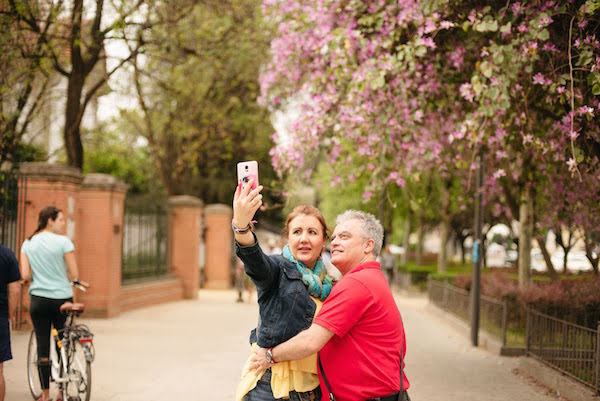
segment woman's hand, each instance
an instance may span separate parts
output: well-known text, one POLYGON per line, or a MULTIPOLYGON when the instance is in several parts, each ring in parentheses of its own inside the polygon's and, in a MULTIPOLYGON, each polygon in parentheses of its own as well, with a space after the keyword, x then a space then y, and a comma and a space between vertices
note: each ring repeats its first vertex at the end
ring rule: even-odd
POLYGON ((256 352, 253 352, 251 356, 250 361, 249 370, 256 370, 255 374, 258 376, 264 371, 271 366, 266 360, 266 353, 267 349, 261 348, 259 347, 256 352))
POLYGON ((237 227, 242 229, 248 226, 251 222, 256 212, 262 204, 262 196, 260 193, 264 186, 259 186, 255 189, 251 190, 253 182, 252 179, 244 185, 240 184, 238 185, 234 195, 233 206, 233 224, 237 227))

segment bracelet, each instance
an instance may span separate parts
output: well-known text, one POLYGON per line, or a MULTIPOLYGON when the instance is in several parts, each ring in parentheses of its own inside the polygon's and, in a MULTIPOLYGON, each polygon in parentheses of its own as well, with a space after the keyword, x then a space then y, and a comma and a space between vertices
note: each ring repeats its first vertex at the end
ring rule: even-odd
POLYGON ((273 364, 277 363, 274 359, 272 353, 273 348, 268 348, 266 352, 265 357, 266 362, 272 365, 273 364))
POLYGON ((236 226, 232 220, 231 226, 232 226, 233 231, 237 234, 244 234, 252 230, 253 228, 253 223, 251 222, 245 227, 244 228, 240 228, 236 226))

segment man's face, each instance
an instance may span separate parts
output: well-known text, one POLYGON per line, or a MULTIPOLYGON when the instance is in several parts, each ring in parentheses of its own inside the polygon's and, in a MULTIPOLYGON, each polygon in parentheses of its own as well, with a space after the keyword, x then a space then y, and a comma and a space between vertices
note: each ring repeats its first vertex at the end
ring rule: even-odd
POLYGON ((346 274, 356 266, 369 259, 369 255, 372 250, 372 240, 365 239, 362 230, 361 221, 354 219, 343 222, 335 227, 331 240, 331 262, 342 274, 346 274))

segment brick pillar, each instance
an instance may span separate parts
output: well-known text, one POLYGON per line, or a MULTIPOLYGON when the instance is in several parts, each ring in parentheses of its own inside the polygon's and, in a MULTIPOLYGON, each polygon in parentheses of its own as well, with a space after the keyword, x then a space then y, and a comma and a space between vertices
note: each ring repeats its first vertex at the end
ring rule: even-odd
POLYGON ((66 235, 74 242, 76 250, 78 246, 77 214, 79 190, 84 177, 78 169, 63 165, 36 162, 36 163, 23 163, 20 168, 20 173, 27 176, 25 195, 25 233, 28 238, 37 227, 38 214, 43 207, 54 205, 63 211, 66 222, 66 235))
POLYGON ((233 239, 231 226, 232 214, 232 207, 221 204, 208 205, 205 209, 205 218, 206 222, 205 241, 206 256, 205 269, 205 280, 204 287, 214 289, 222 289, 231 287, 231 271, 233 239))
MULTIPOLYGON (((74 242, 76 259, 79 263, 80 258, 79 245, 79 227, 77 223, 77 214, 79 191, 83 178, 78 169, 63 165, 38 162, 34 163, 23 163, 20 167, 20 173, 27 177, 24 188, 20 189, 21 195, 25 197, 24 206, 24 211, 18 211, 24 215, 23 233, 18 233, 17 238, 27 238, 34 232, 37 227, 39 213, 45 206, 53 205, 62 210, 66 221, 66 235, 74 242)), ((19 314, 17 327, 25 329, 31 327, 29 311, 30 299, 28 293, 29 285, 22 287, 21 301, 18 312, 19 314)), ((21 244, 17 244, 20 251, 21 244)))
POLYGON ((86 293, 79 292, 78 300, 86 304, 86 316, 105 317, 113 317, 119 314, 119 300, 121 288, 123 215, 124 203, 127 186, 124 182, 111 176, 103 174, 90 174, 85 177, 79 193, 79 213, 78 217, 79 241, 80 245, 76 252, 78 258, 79 278, 90 283, 90 287, 86 293))
POLYGON ((203 204, 200 199, 190 196, 171 196, 168 202, 169 206, 168 259, 167 264, 171 272, 180 279, 183 287, 183 294, 185 299, 197 299, 199 286, 199 258, 201 234, 201 230, 202 210, 203 204))

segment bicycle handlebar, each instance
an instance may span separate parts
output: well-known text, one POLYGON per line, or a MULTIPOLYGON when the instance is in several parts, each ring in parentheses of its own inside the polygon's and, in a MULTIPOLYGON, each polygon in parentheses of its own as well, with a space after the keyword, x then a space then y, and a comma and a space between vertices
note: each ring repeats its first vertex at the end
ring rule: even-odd
POLYGON ((77 288, 78 289, 83 292, 86 292, 87 290, 90 286, 90 284, 86 282, 78 280, 79 279, 74 279, 71 283, 72 286, 77 288))

